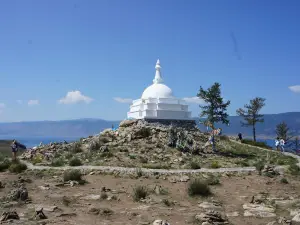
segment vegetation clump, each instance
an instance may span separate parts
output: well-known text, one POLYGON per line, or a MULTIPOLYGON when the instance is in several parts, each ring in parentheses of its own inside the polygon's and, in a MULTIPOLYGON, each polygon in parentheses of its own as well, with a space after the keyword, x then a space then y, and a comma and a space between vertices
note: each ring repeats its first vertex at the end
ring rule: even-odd
POLYGON ((78 182, 82 181, 82 172, 81 174, 80 170, 66 170, 64 173, 63 178, 64 182, 71 181, 78 181, 78 182))
POLYGON ((78 158, 75 157, 71 159, 69 163, 70 166, 81 166, 82 164, 81 160, 78 158))
POLYGON ((133 196, 132 196, 134 201, 140 201, 141 199, 145 199, 148 195, 148 190, 146 186, 139 185, 139 186, 134 187, 133 190, 133 196))
POLYGON ((241 142, 245 144, 251 145, 254 146, 263 148, 272 150, 272 147, 269 146, 265 143, 267 142, 263 142, 255 141, 247 139, 243 139, 241 142))
POLYGON ((284 184, 288 184, 289 183, 287 179, 285 178, 283 178, 279 181, 284 184))
POLYGON ((20 173, 27 169, 27 165, 18 161, 14 162, 12 162, 8 169, 9 169, 10 172, 15 173, 20 173))
POLYGON ((7 158, 5 161, 4 159, 4 161, 0 163, 0 172, 4 172, 5 171, 10 167, 11 163, 7 158))
POLYGON ((220 166, 218 161, 213 161, 210 166, 212 168, 216 169, 222 167, 220 166))
POLYGON ((212 193, 209 186, 207 182, 202 180, 198 178, 199 179, 195 179, 189 182, 188 187, 188 194, 191 196, 208 196, 212 194, 212 193))
POLYGON ((201 168, 198 162, 194 161, 191 161, 190 166, 191 169, 200 169, 201 168))
POLYGON ((60 167, 64 165, 64 160, 61 158, 56 158, 58 159, 53 159, 52 163, 51 161, 51 166, 56 167, 60 167))

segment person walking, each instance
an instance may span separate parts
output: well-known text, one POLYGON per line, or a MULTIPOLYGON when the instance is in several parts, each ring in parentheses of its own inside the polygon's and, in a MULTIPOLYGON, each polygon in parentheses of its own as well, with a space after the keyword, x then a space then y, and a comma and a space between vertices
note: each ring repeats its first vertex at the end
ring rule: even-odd
POLYGON ((277 151, 279 151, 279 147, 280 143, 279 137, 278 136, 275 140, 275 146, 277 151))

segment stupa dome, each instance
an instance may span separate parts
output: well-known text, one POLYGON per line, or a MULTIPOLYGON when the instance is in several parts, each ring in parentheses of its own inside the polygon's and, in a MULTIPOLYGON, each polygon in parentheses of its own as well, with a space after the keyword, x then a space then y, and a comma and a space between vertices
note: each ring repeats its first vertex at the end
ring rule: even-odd
POLYGON ((161 69, 160 62, 158 59, 155 67, 156 71, 155 77, 153 81, 153 84, 151 85, 147 88, 144 91, 141 98, 143 99, 154 98, 174 98, 172 91, 169 87, 164 84, 163 85, 163 80, 161 76, 160 69, 161 69))
POLYGON ((154 98, 174 98, 172 91, 169 87, 164 84, 159 83, 155 83, 145 89, 143 93, 141 98, 143 99, 154 98))

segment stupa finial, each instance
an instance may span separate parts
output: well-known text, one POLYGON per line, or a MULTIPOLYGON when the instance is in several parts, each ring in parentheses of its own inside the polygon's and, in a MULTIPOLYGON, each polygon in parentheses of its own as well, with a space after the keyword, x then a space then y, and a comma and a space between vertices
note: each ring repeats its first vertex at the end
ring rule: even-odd
POLYGON ((161 68, 159 58, 156 63, 155 69, 156 69, 155 77, 153 81, 153 83, 157 84, 159 83, 163 83, 163 79, 162 79, 160 70, 161 68))

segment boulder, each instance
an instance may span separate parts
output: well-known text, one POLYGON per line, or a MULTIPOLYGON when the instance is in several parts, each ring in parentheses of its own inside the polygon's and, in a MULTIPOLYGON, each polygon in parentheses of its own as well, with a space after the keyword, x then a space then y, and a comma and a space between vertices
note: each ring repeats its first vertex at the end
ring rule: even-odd
POLYGON ((153 225, 170 225, 170 223, 166 222, 168 221, 157 219, 159 220, 155 220, 153 223, 153 225))
POLYGON ((244 216, 247 217, 251 217, 251 216, 255 217, 259 217, 263 218, 268 217, 276 217, 275 210, 276 209, 271 206, 266 206, 263 204, 244 204, 243 206, 244 212, 244 216))

